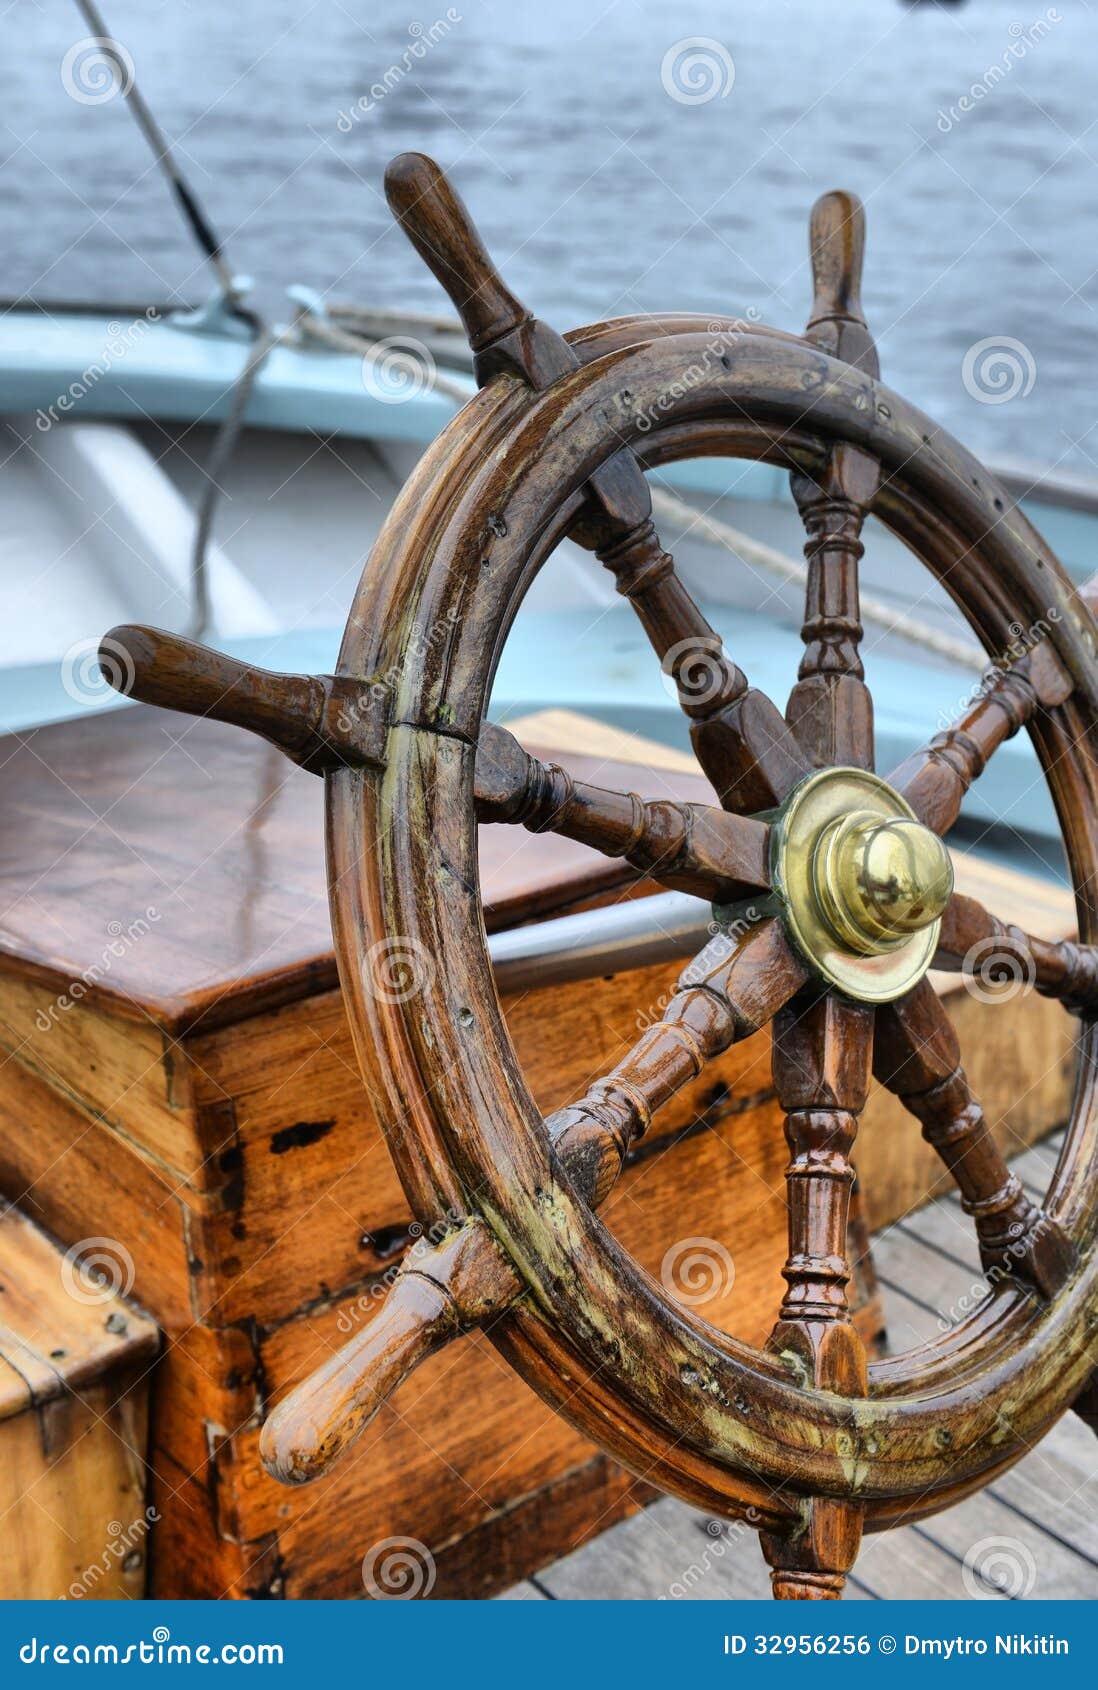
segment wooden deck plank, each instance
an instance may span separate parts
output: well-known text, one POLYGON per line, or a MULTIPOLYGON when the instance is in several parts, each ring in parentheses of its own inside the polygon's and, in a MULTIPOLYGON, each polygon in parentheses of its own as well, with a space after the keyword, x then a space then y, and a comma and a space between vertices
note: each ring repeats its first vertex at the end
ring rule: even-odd
MULTIPOLYGON (((931 1519, 918 1528, 924 1536, 955 1556, 967 1569, 976 1589, 989 1596, 996 1587, 1011 1597, 1034 1599, 1093 1599, 1098 1596, 1098 1571, 1092 1563, 1048 1533, 1039 1523, 1009 1507, 991 1487, 931 1519)), ((1051 1513, 1046 1502, 1041 1513, 1047 1517, 1051 1513)))
POLYGON ((628 1600, 688 1599, 693 1600, 770 1599, 769 1572, 763 1560, 754 1531, 745 1526, 716 1522, 667 1496, 540 1573, 537 1580, 557 1600, 623 1599, 628 1600))
MULTIPOLYGON (((957 1600, 965 1595, 960 1560, 925 1534, 921 1528, 908 1526, 894 1531, 874 1535, 865 1541, 857 1563, 857 1581, 875 1598, 883 1600, 957 1600)), ((999 1599, 989 1592, 991 1599, 999 1599)))

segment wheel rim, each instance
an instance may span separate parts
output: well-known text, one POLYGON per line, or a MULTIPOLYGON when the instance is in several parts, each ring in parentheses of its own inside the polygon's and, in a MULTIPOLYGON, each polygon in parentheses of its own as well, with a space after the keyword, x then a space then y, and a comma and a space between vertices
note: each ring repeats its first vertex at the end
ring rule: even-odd
MULTIPOLYGON (((1036 1311, 1025 1292, 1005 1284, 943 1340, 871 1369, 870 1397, 843 1403, 797 1387, 775 1359, 729 1340, 664 1300, 551 1167, 541 1119, 523 1083, 498 1010, 468 1023, 461 1011, 493 999, 477 894, 475 848, 456 854, 452 818, 472 806, 472 751, 497 654, 529 579, 576 515, 584 483, 609 450, 605 418, 613 415, 613 443, 635 442, 648 464, 719 449, 780 461, 848 439, 877 455, 888 474, 874 509, 942 577, 989 652, 1004 647, 1014 617, 1056 614, 1054 646, 1077 687, 1059 723, 1043 722, 1033 734, 1056 801, 1077 886, 1095 875, 1095 773, 1079 743, 1095 724, 1092 634, 1061 571, 1023 518, 995 509, 1001 493, 968 455, 887 390, 803 343, 748 334, 682 398, 666 402, 668 383, 706 353, 702 335, 682 334, 672 320, 639 343, 637 324, 600 326, 572 338, 577 353, 598 359, 536 397, 504 381, 484 392, 434 446, 394 512, 356 601, 339 661, 341 674, 398 676, 386 776, 340 773, 330 779, 329 830, 337 946, 362 1062, 390 1098, 389 1137, 419 1219, 481 1212, 534 1294, 491 1332, 525 1377, 586 1433, 681 1496, 729 1511, 753 1507, 763 1520, 789 1519, 793 1492, 864 1498, 869 1526, 932 1511, 1020 1453, 1086 1378, 1097 1300, 1088 1169, 1095 1153, 1094 1032, 1087 1028, 1070 1135, 1047 1206, 1080 1247, 1080 1264, 1054 1302, 1036 1311), (380 1003, 362 989, 363 937, 397 933, 447 956, 445 991, 404 1006, 380 1003), (447 658, 428 682, 400 662, 403 647, 446 628, 447 658), (430 500, 434 543, 418 560, 400 549, 401 523, 430 500), (494 534, 473 595, 465 590, 471 558, 484 553, 484 512, 507 532, 494 534), (662 423, 646 432, 635 421, 655 405, 662 423), (942 1428, 954 1428, 944 1484, 942 1428), (442 1074, 428 1096, 419 1076, 442 1074)), ((1094 909, 1080 903, 1081 938, 1094 939, 1094 909)))

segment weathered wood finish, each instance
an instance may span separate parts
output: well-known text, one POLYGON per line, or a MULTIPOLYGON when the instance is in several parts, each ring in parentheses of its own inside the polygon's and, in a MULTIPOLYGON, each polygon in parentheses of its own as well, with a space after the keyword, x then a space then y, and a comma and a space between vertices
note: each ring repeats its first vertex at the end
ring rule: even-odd
POLYGON ((99 1241, 68 1257, 20 1211, 0 1202, 0 1510, 4 1523, 4 1552, 0 1559, 0 1599, 134 1599, 145 1595, 149 1536, 156 1513, 148 1508, 146 1444, 150 1373, 159 1342, 155 1324, 118 1295, 113 1278, 126 1279, 125 1264, 99 1241), (111 1277, 101 1281, 91 1270, 95 1264, 111 1277))
MULTIPOLYGON (((701 1039, 674 1020, 634 1052, 636 1097, 613 1074, 554 1135, 527 1091, 491 985, 477 893, 476 810, 547 824, 699 882, 714 864, 691 848, 692 817, 660 815, 629 795, 581 790, 526 764, 501 787, 477 754, 494 657, 522 591, 560 538, 571 531, 611 568, 678 689, 699 759, 726 810, 759 811, 784 798, 808 769, 837 759, 872 767, 871 710, 860 661, 857 575, 862 521, 870 507, 908 542, 952 593, 993 658, 1021 616, 1049 631, 1013 665, 998 668, 961 721, 893 776, 923 824, 944 833, 996 746, 1027 724, 1057 801, 1081 910, 1079 956, 1043 955, 1045 979, 1076 998, 1094 936, 1098 809, 1092 742, 1097 703, 1093 623, 1050 553, 973 459, 880 384, 858 297, 864 227, 852 196, 830 195, 815 210, 811 241, 816 298, 806 339, 732 331, 719 352, 682 321, 601 325, 564 340, 526 310, 498 277, 460 201, 431 160, 404 154, 386 184, 399 219, 462 313, 485 388, 436 442, 397 503, 358 589, 333 688, 392 675, 384 754, 329 771, 329 869, 342 980, 366 1081, 387 1099, 394 1157, 423 1226, 490 1233, 524 1287, 488 1335, 542 1395, 629 1467, 727 1516, 754 1509, 780 1598, 835 1597, 864 1530, 934 1511, 1010 1463, 1087 1384, 1098 1301, 1097 1211, 1091 1197, 1098 1125, 1090 1022, 1069 1143, 1042 1214, 1012 1185, 965 1079, 930 985, 874 1013, 825 994, 786 1008, 764 972, 759 1004, 778 1017, 774 1065, 791 1147, 787 1297, 766 1351, 727 1337, 661 1292, 595 1218, 592 1199, 633 1131, 736 1023, 710 1002, 701 1039), (874 1046, 880 1075, 907 1103, 957 1179, 988 1263, 1018 1258, 980 1307, 914 1356, 867 1369, 845 1307, 850 1155, 874 1046), (641 466, 711 450, 785 461, 809 531, 804 663, 786 722, 732 663, 678 579, 653 527, 641 466), (411 1007, 367 988, 364 949, 393 937, 446 958, 446 967, 411 1007), (568 1124, 585 1134, 589 1188, 559 1152, 568 1124), (421 666, 400 661, 411 639, 430 655, 421 666), (425 636, 444 619, 451 632, 441 651, 425 636)), ((377 1334, 372 1377, 352 1379, 341 1364, 305 1391, 322 1458, 338 1441, 338 1404, 374 1407, 382 1383, 462 1319, 432 1301, 421 1333, 377 1334)))

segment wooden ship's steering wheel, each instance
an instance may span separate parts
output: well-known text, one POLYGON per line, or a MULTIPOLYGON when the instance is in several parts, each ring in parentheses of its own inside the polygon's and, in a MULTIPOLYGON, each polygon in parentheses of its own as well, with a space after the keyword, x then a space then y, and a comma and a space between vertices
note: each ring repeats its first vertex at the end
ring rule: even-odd
POLYGON ((262 1457, 276 1478, 297 1483, 325 1473, 411 1367, 465 1330, 479 1326, 541 1396, 620 1462, 694 1505, 757 1525, 778 1598, 837 1598, 864 1532, 922 1518, 969 1494, 1014 1462, 1071 1403, 1093 1419, 1098 1282, 1098 1050, 1098 810, 1096 621, 1052 554, 988 473, 955 442, 882 385, 859 301, 864 212, 853 195, 826 194, 811 217, 814 302, 805 336, 686 315, 624 318, 558 336, 509 292, 440 168, 414 153, 392 163, 386 185, 393 211, 461 314, 482 388, 426 452, 395 506, 359 582, 334 677, 272 676, 150 629, 113 629, 106 652, 127 649, 134 696, 248 726, 326 778, 330 902, 346 1005, 368 1084, 387 1100, 386 1137, 424 1235, 409 1253, 378 1317, 275 1409, 263 1430, 262 1457), (519 1070, 493 983, 478 888, 477 822, 558 830, 712 902, 719 931, 689 968, 661 1019, 585 1098, 543 1120, 519 1070), (654 1111, 720 1051, 768 1022, 789 1148, 787 1289, 766 1349, 751 1349, 679 1306, 618 1245, 596 1214, 654 1111), (687 713, 695 753, 719 803, 675 805, 574 782, 483 719, 498 655, 527 587, 564 535, 592 549, 634 608, 687 713), (985 1299, 957 1325, 916 1350, 869 1364, 848 1310, 847 1222, 855 1133, 873 1070, 905 1103, 955 1178, 992 1280, 985 1299), (784 716, 740 671, 687 592, 653 526, 646 468, 716 454, 785 465, 809 536, 804 655, 784 716), (1017 660, 997 659, 964 717, 884 779, 874 773, 873 712, 859 651, 859 533, 872 510, 946 587, 991 657, 1010 650, 1017 622, 1049 630, 1017 660), (1081 1017, 1079 1074, 1064 1151, 1043 1207, 1034 1207, 1006 1165, 962 1070, 955 1033, 926 973, 931 966, 990 975, 1010 961, 1081 1017), (945 835, 994 749, 1026 725, 1057 807, 1078 903, 1080 944, 1033 939, 953 890, 945 835), (417 992, 383 989, 393 949, 440 959, 417 992))

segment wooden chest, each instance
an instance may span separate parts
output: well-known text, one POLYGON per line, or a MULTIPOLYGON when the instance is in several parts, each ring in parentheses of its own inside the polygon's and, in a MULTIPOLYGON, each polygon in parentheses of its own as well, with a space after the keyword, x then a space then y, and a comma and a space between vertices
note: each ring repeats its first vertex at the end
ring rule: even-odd
POLYGON ((155 1324, 125 1302, 132 1262, 100 1238, 82 1239, 78 1248, 63 1252, 14 1207, 0 1204, 0 1516, 4 1523, 0 1568, 0 1599, 139 1598, 145 1593, 148 1538, 157 1513, 146 1497, 145 1456, 149 1381, 158 1340, 155 1324))
MULTIPOLYGON (((151 1594, 164 1597, 361 1597, 363 1560, 390 1538, 412 1537, 431 1550, 437 1596, 482 1596, 504 1587, 639 1505, 651 1494, 546 1409, 480 1336, 430 1362, 402 1388, 336 1474, 308 1489, 288 1492, 267 1478, 257 1462, 258 1429, 269 1406, 374 1312, 413 1228, 386 1150, 381 1101, 366 1094, 353 1054, 332 956, 324 873, 320 783, 243 733, 142 708, 42 730, 2 745, 4 811, 0 1038, 12 1058, 0 1066, 0 1187, 68 1245, 93 1235, 119 1241, 134 1262, 134 1294, 164 1330, 151 1410, 151 1594)), ((610 1226, 655 1275, 684 1243, 719 1244, 731 1259, 694 1306, 750 1341, 763 1339, 780 1300, 785 1249, 784 1138, 770 1083, 768 1037, 763 1033, 732 1050, 666 1109, 602 1213, 610 1226)), ((536 1096, 547 1111, 581 1095, 659 1012, 679 965, 513 997, 504 1007, 536 1096)), ((1059 1006, 1034 998, 992 1011, 962 993, 953 1001, 972 1076, 1012 1147, 1066 1115, 1071 1035, 1059 1006)), ((482 834, 481 868, 488 925, 499 927, 640 890, 621 869, 562 839, 491 827, 482 834)), ((856 1157, 875 1226, 907 1211, 942 1174, 911 1122, 891 1099, 874 1097, 856 1157)), ((700 799, 708 790, 669 754, 658 770, 617 766, 623 748, 588 739, 587 754, 547 749, 589 779, 700 799)), ((1026 926, 1066 933, 1072 917, 1058 894, 1033 891, 1026 926)), ((879 1303, 863 1270, 857 1316, 868 1338, 879 1338, 879 1303)), ((535 723, 525 740, 546 752, 535 723)))

